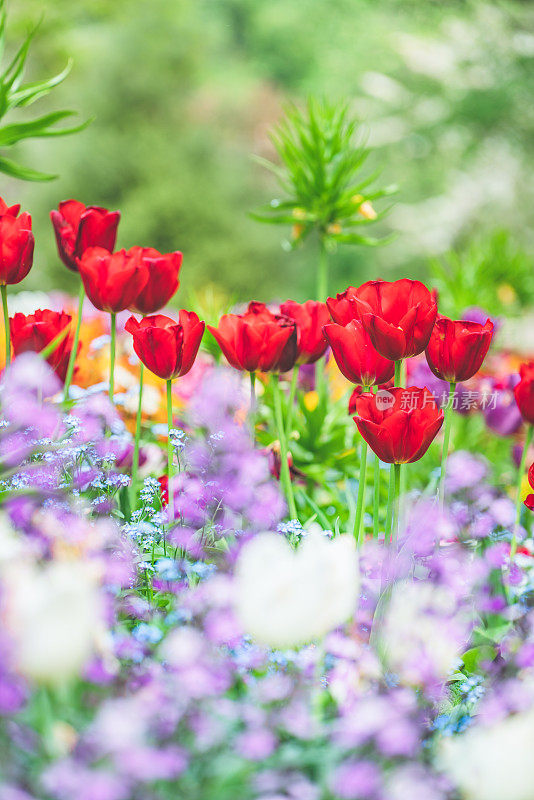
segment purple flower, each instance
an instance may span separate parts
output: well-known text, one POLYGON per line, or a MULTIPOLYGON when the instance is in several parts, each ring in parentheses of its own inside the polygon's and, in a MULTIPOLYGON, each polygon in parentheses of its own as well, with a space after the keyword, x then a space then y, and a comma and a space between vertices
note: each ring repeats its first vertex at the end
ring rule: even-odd
POLYGON ((377 795, 380 788, 381 781, 380 772, 377 765, 369 761, 350 761, 348 760, 336 769, 332 779, 332 790, 337 796, 343 800, 366 800, 377 795))

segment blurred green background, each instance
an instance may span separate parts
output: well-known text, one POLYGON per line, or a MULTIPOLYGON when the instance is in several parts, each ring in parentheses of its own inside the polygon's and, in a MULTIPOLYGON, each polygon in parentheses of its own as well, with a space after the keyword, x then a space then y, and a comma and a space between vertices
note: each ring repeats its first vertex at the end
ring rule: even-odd
POLYGON ((478 265, 472 294, 476 295, 478 280, 491 280, 496 267, 506 278, 506 259, 512 256, 522 264, 521 276, 530 275, 534 202, 534 4, 530 2, 492 2, 456 0, 121 0, 13 0, 8 7, 8 40, 16 45, 32 21, 44 17, 28 63, 28 78, 46 77, 62 68, 69 55, 75 60, 71 74, 60 88, 33 108, 38 113, 68 106, 96 119, 86 131, 72 137, 24 143, 13 156, 29 166, 61 174, 50 184, 22 184, 3 177, 2 195, 32 212, 36 237, 36 263, 23 288, 76 290, 76 279, 58 261, 47 212, 69 196, 123 211, 117 246, 143 245, 184 251, 180 303, 189 292, 214 284, 236 299, 306 299, 314 290, 316 253, 311 243, 292 253, 282 247, 290 231, 256 223, 247 214, 279 193, 272 178, 250 155, 274 156, 267 134, 289 99, 301 103, 309 94, 349 100, 365 128, 372 151, 367 169, 381 168, 380 184, 399 184, 392 212, 370 231, 374 236, 396 232, 395 242, 381 248, 340 247, 332 258, 330 292, 372 277, 429 276, 429 262, 453 249, 480 263, 479 247, 491 266, 478 265), (505 249, 501 236, 494 254, 492 233, 498 228, 509 232, 505 249))

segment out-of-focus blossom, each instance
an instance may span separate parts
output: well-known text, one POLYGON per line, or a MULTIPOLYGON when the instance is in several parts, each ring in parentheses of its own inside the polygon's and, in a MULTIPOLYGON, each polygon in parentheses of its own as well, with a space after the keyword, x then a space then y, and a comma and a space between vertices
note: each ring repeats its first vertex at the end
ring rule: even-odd
POLYGON ((339 536, 330 541, 320 533, 311 533, 295 552, 284 538, 276 534, 265 533, 257 536, 242 548, 237 565, 236 610, 246 632, 262 643, 279 647, 299 645, 320 637, 349 618, 354 613, 358 589, 358 565, 353 538, 346 536, 339 536))
POLYGON ((5 615, 4 622, 14 641, 14 660, 22 675, 47 684, 60 684, 77 674, 93 652, 99 632, 103 629, 103 611, 95 577, 88 565, 78 562, 57 562, 38 567, 26 565, 13 567, 3 574, 3 583, 6 593, 5 615))
POLYGON ((515 386, 514 393, 517 405, 523 419, 530 424, 534 424, 534 362, 528 362, 521 365, 520 370, 520 382, 515 386))
POLYGON ((444 682, 448 675, 458 663, 462 648, 467 643, 469 628, 458 612, 455 595, 447 588, 434 586, 430 583, 402 581, 393 588, 389 604, 380 628, 381 644, 384 657, 391 670, 408 683, 420 684, 444 682))
POLYGON ((534 711, 530 709, 488 726, 478 726, 457 737, 447 739, 442 742, 440 762, 463 794, 473 800, 530 800, 534 795, 534 777, 531 767, 531 746, 534 736, 534 711))
POLYGON ((112 211, 96 206, 85 206, 81 202, 71 199, 60 203, 57 210, 51 210, 50 215, 53 226, 60 258, 69 269, 77 272, 78 266, 78 261, 89 247, 100 247, 112 253, 115 246, 118 225, 120 220, 120 211, 112 211))

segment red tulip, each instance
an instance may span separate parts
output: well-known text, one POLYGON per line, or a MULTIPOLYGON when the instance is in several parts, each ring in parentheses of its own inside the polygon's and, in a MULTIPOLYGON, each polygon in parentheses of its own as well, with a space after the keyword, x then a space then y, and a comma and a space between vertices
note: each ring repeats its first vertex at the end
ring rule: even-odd
POLYGON ((409 463, 419 460, 424 454, 441 427, 444 418, 443 411, 438 408, 429 389, 411 388, 396 388, 376 394, 364 393, 355 400, 357 415, 354 420, 362 436, 381 461, 388 463, 409 463))
POLYGON ((217 341, 225 357, 231 366, 237 369, 252 372, 257 370, 264 371, 285 372, 295 364, 297 352, 297 335, 295 321, 283 315, 275 315, 262 303, 251 302, 244 314, 226 314, 221 317, 218 327, 208 326, 208 328, 217 341))
POLYGON ((368 335, 360 321, 352 320, 345 326, 333 323, 328 324, 323 328, 324 334, 331 348, 338 367, 344 376, 351 382, 368 387, 372 385, 388 382, 393 376, 395 366, 393 361, 386 359, 375 350, 368 335))
POLYGON ((146 316, 138 322, 132 315, 125 325, 125 329, 132 334, 134 350, 145 366, 152 372, 164 380, 171 380, 185 375, 192 367, 198 352, 205 326, 194 312, 179 310, 179 322, 163 315, 146 316))
POLYGON ((85 206, 81 202, 71 199, 60 203, 58 209, 51 211, 50 215, 56 238, 59 256, 65 265, 75 272, 78 268, 78 261, 87 249, 93 247, 100 247, 112 253, 115 246, 118 225, 120 220, 120 211, 112 211, 96 206, 85 206))
POLYGON ((355 289, 351 287, 344 293, 328 300, 327 303, 334 320, 340 324, 345 324, 351 319, 360 319, 368 332, 375 349, 384 357, 395 361, 416 355, 426 349, 437 315, 437 307, 435 294, 430 292, 421 282, 407 279, 402 279, 394 282, 380 281, 370 281, 355 289))
MULTIPOLYGON (((524 501, 524 504, 529 510, 534 511, 534 494, 530 493, 527 496, 524 501)), ((528 479, 530 487, 534 490, 534 462, 530 467, 528 473, 528 479)))
POLYGON ((431 370, 438 378, 450 382, 466 381, 478 372, 487 353, 491 343, 494 325, 489 319, 484 325, 475 322, 463 321, 454 321, 446 317, 440 317, 436 322, 426 349, 426 359, 431 370))
POLYGON ((530 424, 534 424, 534 361, 530 361, 520 366, 520 382, 515 386, 514 393, 517 405, 524 420, 530 424))
POLYGON ((295 321, 297 328, 297 364, 310 364, 315 362, 324 355, 327 345, 323 332, 323 328, 329 321, 329 313, 325 303, 309 300, 302 304, 289 300, 280 305, 280 313, 295 321))
POLYGON ((34 241, 31 216, 25 212, 18 216, 20 205, 9 207, 0 197, 0 285, 7 285, 17 284, 24 279, 31 269, 33 261, 34 241))
POLYGON ((140 248, 133 248, 129 251, 121 250, 113 254, 100 247, 93 247, 85 251, 79 263, 79 271, 88 297, 95 307, 100 310, 115 313, 125 310, 131 306, 147 282, 148 278, 148 270, 141 257, 140 248))
MULTIPOLYGON (((71 316, 63 312, 57 312, 50 310, 38 310, 33 314, 27 316, 21 313, 16 313, 10 320, 10 328, 11 340, 15 357, 25 352, 40 352, 56 338, 65 328, 71 324, 71 316)), ((73 344, 71 335, 67 334, 47 360, 60 379, 64 381, 73 344)))
MULTIPOLYGON (((361 385, 357 385, 352 392, 349 398, 348 405, 348 414, 353 417, 357 412, 356 400, 363 394, 366 393, 361 385)), ((386 391, 390 391, 393 386, 393 380, 383 384, 378 384, 377 390, 382 392, 386 391)))
POLYGON ((159 484, 160 490, 161 502, 164 507, 168 506, 169 497, 168 488, 168 475, 162 475, 157 478, 159 484))
POLYGON ((329 297, 326 302, 327 307, 333 320, 338 324, 345 326, 353 319, 360 319, 359 309, 356 300, 359 289, 352 287, 348 287, 345 292, 337 294, 335 298, 329 297))
POLYGON ((179 284, 178 276, 182 262, 182 252, 176 252, 162 254, 153 248, 134 247, 128 252, 139 251, 142 260, 148 271, 148 281, 137 297, 130 310, 143 314, 153 314, 165 306, 177 291, 179 284))

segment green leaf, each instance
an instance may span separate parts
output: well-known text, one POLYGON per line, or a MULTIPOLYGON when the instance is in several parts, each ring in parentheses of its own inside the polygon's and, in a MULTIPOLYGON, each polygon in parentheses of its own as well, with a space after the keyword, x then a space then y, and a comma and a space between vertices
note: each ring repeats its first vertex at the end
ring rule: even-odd
POLYGON ((47 137, 65 135, 80 130, 88 125, 88 120, 79 125, 68 128, 54 130, 50 130, 50 127, 63 119, 76 114, 76 112, 66 110, 49 113, 30 122, 20 123, 16 123, 0 127, 0 147, 12 145, 25 138, 38 137, 47 137))
POLYGON ((70 72, 72 65, 72 59, 69 59, 66 66, 61 72, 49 79, 25 84, 22 88, 15 92, 11 92, 9 96, 9 107, 20 107, 27 106, 31 104, 41 97, 46 95, 54 88, 63 82, 70 72))
POLYGON ((0 172, 13 177, 28 181, 48 181, 56 179, 58 176, 54 174, 43 173, 20 165, 13 161, 4 157, 0 156, 0 172))

